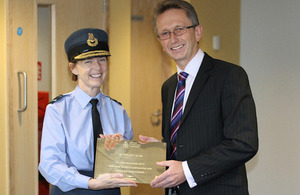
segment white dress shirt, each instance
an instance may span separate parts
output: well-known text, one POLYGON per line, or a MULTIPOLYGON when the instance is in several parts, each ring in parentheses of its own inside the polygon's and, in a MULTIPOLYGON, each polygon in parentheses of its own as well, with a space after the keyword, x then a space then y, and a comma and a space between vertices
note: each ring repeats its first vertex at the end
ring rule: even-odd
MULTIPOLYGON (((183 108, 182 113, 184 113, 184 109, 190 93, 192 87, 195 79, 199 70, 204 57, 204 53, 200 48, 199 51, 197 53, 187 65, 184 70, 181 70, 177 65, 177 72, 178 74, 183 71, 189 74, 186 80, 185 87, 185 92, 183 102, 183 108)), ((182 162, 184 173, 190 188, 195 187, 197 184, 194 179, 192 175, 188 166, 187 161, 184 161, 182 162)), ((174 95, 174 103, 175 101, 176 95, 174 95)))

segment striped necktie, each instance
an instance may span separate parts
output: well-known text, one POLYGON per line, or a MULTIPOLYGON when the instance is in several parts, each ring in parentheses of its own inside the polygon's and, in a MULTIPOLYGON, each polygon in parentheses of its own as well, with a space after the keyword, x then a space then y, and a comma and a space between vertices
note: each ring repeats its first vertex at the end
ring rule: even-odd
POLYGON ((173 112, 170 125, 171 133, 171 137, 170 139, 172 147, 171 159, 175 159, 177 158, 176 153, 176 142, 177 132, 179 128, 181 121, 183 105, 183 102, 185 90, 185 82, 188 75, 186 72, 180 72, 180 74, 178 74, 178 79, 176 97, 173 112))

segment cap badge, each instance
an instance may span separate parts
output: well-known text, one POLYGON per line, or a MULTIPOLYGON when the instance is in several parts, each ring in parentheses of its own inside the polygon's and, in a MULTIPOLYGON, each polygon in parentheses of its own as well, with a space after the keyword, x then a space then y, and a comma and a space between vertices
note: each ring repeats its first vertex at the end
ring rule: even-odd
POLYGON ((87 41, 87 44, 92 47, 94 47, 98 45, 98 39, 94 37, 93 33, 88 33, 89 37, 87 41))

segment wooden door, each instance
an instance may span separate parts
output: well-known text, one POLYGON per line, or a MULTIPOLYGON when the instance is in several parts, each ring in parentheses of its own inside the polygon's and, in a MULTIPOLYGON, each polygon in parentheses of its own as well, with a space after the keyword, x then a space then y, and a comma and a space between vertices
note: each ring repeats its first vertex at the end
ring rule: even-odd
MULTIPOLYGON (((134 133, 134 139, 137 140, 139 135, 145 135, 161 139, 161 85, 175 70, 171 63, 170 59, 163 51, 155 35, 152 23, 152 17, 151 12, 158 0, 131 0, 131 63, 132 61, 131 73, 132 77, 131 82, 131 117, 134 133)), ((131 188, 130 193, 131 194, 147 195, 164 194, 164 189, 154 189, 145 184, 139 184, 137 188, 131 188)))
POLYGON ((56 56, 55 61, 55 76, 54 89, 52 93, 54 98, 55 97, 60 94, 66 93, 72 91, 75 87, 77 83, 71 80, 71 75, 68 68, 68 62, 66 54, 64 48, 64 43, 68 36, 75 31, 84 28, 100 28, 105 30, 105 17, 106 13, 103 8, 104 0, 40 0, 37 1, 41 3, 43 2, 48 3, 50 2, 55 10, 55 26, 53 26, 55 34, 55 47, 54 51, 56 56))
POLYGON ((71 76, 68 72, 68 64, 64 48, 64 42, 68 35, 77 29, 90 27, 103 28, 102 5, 103 1, 95 0, 66 0, 62 1, 50 0, 7 0, 8 12, 8 18, 7 22, 8 30, 7 43, 8 83, 9 87, 8 98, 8 120, 9 170, 9 195, 38 195, 38 143, 37 88, 37 8, 38 4, 47 4, 51 5, 54 11, 53 16, 53 31, 56 35, 52 41, 55 43, 52 49, 52 55, 56 56, 53 61, 55 71, 52 78, 55 78, 53 96, 73 90, 76 83, 71 81, 71 76))
POLYGON ((8 0, 8 18, 7 22, 8 30, 8 34, 7 38, 8 44, 7 50, 8 58, 8 83, 9 87, 8 96, 8 125, 9 163, 9 195, 18 195, 37 194, 38 173, 37 166, 37 106, 37 28, 36 5, 34 0, 8 0))

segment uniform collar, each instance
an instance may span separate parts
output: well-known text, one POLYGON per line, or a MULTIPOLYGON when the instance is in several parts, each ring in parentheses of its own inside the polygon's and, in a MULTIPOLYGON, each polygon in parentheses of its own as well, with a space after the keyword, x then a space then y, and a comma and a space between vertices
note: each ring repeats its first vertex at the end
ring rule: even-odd
POLYGON ((82 108, 85 108, 89 103, 91 99, 95 99, 96 98, 99 102, 101 99, 101 94, 102 96, 101 90, 95 97, 91 97, 82 90, 81 90, 79 86, 77 85, 74 91, 74 94, 77 101, 78 101, 82 108))

